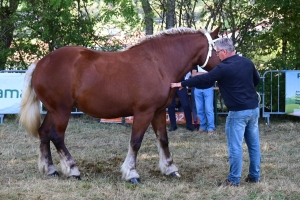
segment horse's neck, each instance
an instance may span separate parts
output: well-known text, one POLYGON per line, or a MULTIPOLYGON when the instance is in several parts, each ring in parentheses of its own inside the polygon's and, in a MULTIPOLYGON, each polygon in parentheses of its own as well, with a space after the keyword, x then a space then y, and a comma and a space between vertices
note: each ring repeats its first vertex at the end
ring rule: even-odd
POLYGON ((197 61, 197 55, 199 55, 199 50, 204 47, 204 43, 201 44, 199 38, 202 34, 180 34, 176 35, 170 35, 158 38, 151 39, 140 44, 128 50, 139 52, 145 52, 145 56, 149 57, 157 63, 160 63, 157 66, 162 74, 168 77, 173 81, 182 79, 189 71, 193 68, 197 61))
POLYGON ((173 77, 175 80, 182 79, 188 72, 192 70, 197 61, 197 55, 200 49, 204 47, 204 44, 201 48, 198 37, 200 37, 199 34, 193 34, 189 35, 178 35, 177 38, 170 37, 170 39, 167 38, 161 41, 156 41, 160 44, 158 45, 161 50, 157 50, 157 53, 162 52, 167 52, 164 57, 165 63, 171 63, 167 70, 169 75, 173 77))

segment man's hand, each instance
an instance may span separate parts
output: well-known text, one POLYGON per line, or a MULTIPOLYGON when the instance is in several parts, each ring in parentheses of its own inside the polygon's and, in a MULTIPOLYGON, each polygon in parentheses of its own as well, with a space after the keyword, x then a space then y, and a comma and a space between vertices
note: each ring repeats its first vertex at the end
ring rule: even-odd
POLYGON ((181 86, 181 82, 177 83, 171 83, 171 88, 179 87, 179 88, 183 87, 181 86))

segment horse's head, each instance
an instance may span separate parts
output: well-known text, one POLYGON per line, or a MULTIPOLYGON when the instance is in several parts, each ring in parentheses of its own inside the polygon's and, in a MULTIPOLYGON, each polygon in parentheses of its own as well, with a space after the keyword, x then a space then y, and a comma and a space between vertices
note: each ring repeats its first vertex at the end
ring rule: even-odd
POLYGON ((198 54, 199 55, 198 65, 203 68, 207 71, 209 71, 215 67, 215 66, 221 62, 221 61, 217 55, 216 55, 214 42, 219 38, 218 35, 220 28, 220 26, 213 31, 209 33, 208 32, 204 33, 206 40, 201 40, 206 42, 207 48, 202 48, 198 54))

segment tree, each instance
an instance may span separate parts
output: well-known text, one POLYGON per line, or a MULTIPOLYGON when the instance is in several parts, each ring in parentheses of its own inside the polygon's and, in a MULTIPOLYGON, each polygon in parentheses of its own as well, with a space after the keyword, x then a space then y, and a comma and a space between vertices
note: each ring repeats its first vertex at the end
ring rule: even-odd
MULTIPOLYGON (((91 9, 92 4, 100 5, 100 1, 96 2, 88 0, 52 0, 48 1, 42 0, 23 0, 15 6, 19 8, 13 16, 9 16, 10 27, 6 29, 11 31, 11 43, 6 45, 6 49, 0 49, 0 55, 6 58, 1 60, 2 64, 1 69, 5 69, 4 65, 6 62, 6 69, 10 69, 10 65, 14 69, 26 68, 32 60, 39 58, 52 51, 63 46, 70 45, 78 45, 92 48, 96 46, 101 48, 101 50, 115 50, 119 49, 123 46, 120 41, 114 39, 110 39, 110 35, 103 35, 101 31, 106 28, 110 21, 117 23, 116 17, 122 16, 123 21, 118 20, 119 27, 132 26, 136 25, 138 19, 136 15, 134 4, 131 0, 115 0, 114 4, 106 3, 101 1, 100 11, 94 12, 91 9), (100 25, 105 23, 105 26, 100 25), (12 38, 12 33, 14 34, 12 38)), ((2 27, 1 25, 1 33, 5 32, 2 27)))
POLYGON ((53 0, 49 1, 37 0, 25 0, 21 1, 9 1, 9 4, 1 4, 1 21, 6 23, 1 23, 1 34, 2 32, 1 43, 2 48, 0 52, 1 60, 1 69, 5 69, 4 65, 13 66, 20 65, 27 66, 26 61, 33 59, 29 55, 41 56, 62 46, 75 44, 80 45, 87 46, 100 39, 94 33, 93 27, 97 21, 85 11, 87 0, 64 0, 59 1, 53 0))
POLYGON ((175 0, 167 0, 165 9, 166 15, 166 29, 169 29, 174 27, 175 23, 175 0))
POLYGON ((249 46, 251 46, 252 40, 251 41, 252 34, 251 32, 255 31, 253 28, 258 20, 256 16, 257 15, 253 15, 254 7, 248 0, 215 0, 211 1, 203 1, 205 5, 206 11, 203 18, 207 21, 205 26, 206 30, 210 25, 211 30, 214 25, 222 24, 222 36, 230 37, 237 46, 237 51, 241 52, 244 56, 249 56, 249 46))
MULTIPOLYGON (((106 29, 117 28, 127 32, 129 37, 131 31, 140 30, 139 8, 144 12, 143 20, 146 34, 149 35, 153 34, 155 28, 162 29, 182 26, 195 28, 202 27, 211 31, 216 26, 222 24, 222 32, 229 35, 237 46, 237 50, 246 56, 253 59, 258 64, 264 63, 275 66, 279 69, 287 68, 296 70, 300 63, 299 54, 300 46, 297 41, 299 37, 299 14, 300 6, 296 0, 280 0, 275 2, 270 0, 259 0, 255 1, 243 0, 165 0, 155 1, 143 0, 139 1, 125 0, 106 0, 102 1, 78 0, 24 0, 20 1, 14 0, 2 0, 0 6, 0 29, 1 36, 0 43, 0 69, 4 69, 4 64, 11 65, 20 64, 27 67, 27 62, 34 58, 28 58, 24 55, 36 55, 41 56, 65 45, 78 45, 92 47, 96 45, 101 46, 103 51, 104 43, 109 40, 109 35, 103 36, 102 30, 106 29), (94 12, 89 9, 93 3, 99 5, 94 12), (260 22, 260 31, 256 28, 260 22)), ((107 46, 116 46, 108 49, 113 50, 120 47, 121 43, 111 43, 107 46)))
POLYGON ((299 30, 300 28, 300 24, 298 23, 300 20, 300 13, 299 15, 300 5, 297 0, 288 0, 290 1, 282 0, 275 1, 267 0, 257 0, 255 3, 256 6, 255 13, 260 19, 265 19, 265 23, 263 24, 263 28, 269 31, 260 32, 262 34, 257 35, 257 39, 255 44, 258 54, 264 56, 273 54, 272 58, 264 65, 271 65, 275 69, 299 69, 300 61, 300 46, 298 40, 300 36, 299 30))
POLYGON ((78 0, 50 1, 36 0, 31 2, 26 2, 18 14, 21 19, 17 26, 13 49, 18 53, 20 63, 26 66, 24 62, 24 56, 29 54, 42 56, 60 47, 68 45, 74 45, 91 46, 101 39, 94 34, 93 26, 94 28, 96 21, 85 9, 87 1, 83 0, 78 0))
POLYGON ((229 33, 229 35, 237 46, 237 50, 246 56, 253 59, 258 66, 262 66, 266 69, 299 69, 300 61, 300 56, 298 52, 300 52, 300 46, 297 41, 300 35, 299 30, 300 24, 296 22, 300 21, 300 13, 299 15, 300 6, 298 0, 281 0, 277 1, 267 0, 258 0, 254 1, 242 0, 203 0, 205 7, 202 20, 203 19, 207 22, 205 28, 207 29, 209 25, 213 26, 217 23, 221 23, 223 33, 229 33))
POLYGON ((8 56, 10 52, 9 49, 11 45, 13 38, 13 32, 15 28, 14 22, 14 16, 18 7, 20 1, 16 0, 1 0, 0 3, 0 70, 3 70, 8 56))
POLYGON ((181 26, 192 27, 196 28, 196 21, 200 19, 198 19, 196 18, 195 11, 198 1, 196 0, 195 1, 189 0, 182 0, 177 3, 178 13, 178 26, 181 27, 181 26))
POLYGON ((141 0, 142 6, 144 13, 145 29, 146 35, 152 35, 153 33, 154 14, 150 4, 148 0, 141 0))

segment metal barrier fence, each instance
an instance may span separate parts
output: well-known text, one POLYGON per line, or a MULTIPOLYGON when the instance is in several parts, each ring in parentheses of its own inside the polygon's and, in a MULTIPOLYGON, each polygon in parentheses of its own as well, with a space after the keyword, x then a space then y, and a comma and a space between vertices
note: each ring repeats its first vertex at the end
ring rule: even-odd
POLYGON ((262 83, 262 87, 261 91, 259 91, 262 99, 261 106, 262 117, 264 117, 268 125, 270 122, 270 115, 273 114, 285 114, 285 76, 282 74, 285 74, 287 70, 269 70, 265 72, 261 78, 262 83))
MULTIPOLYGON (((285 80, 285 76, 282 75, 287 71, 285 70, 270 70, 265 72, 261 78, 261 82, 259 88, 259 92, 261 99, 260 105, 262 117, 266 118, 265 119, 267 124, 271 123, 270 122, 270 115, 275 114, 285 114, 284 105, 285 107, 285 87, 281 88, 285 80)), ((228 111, 218 90, 215 90, 215 111, 216 115, 224 114, 228 114, 228 111)), ((0 73, 25 73, 27 70, 2 70, 0 73)), ((71 114, 84 114, 76 108, 73 108, 71 114)), ((4 114, 2 112, 0 115, 0 124, 3 123, 4 114)), ((45 114, 47 112, 41 104, 41 114, 45 114)), ((9 113, 12 114, 19 114, 17 113, 9 113)))

